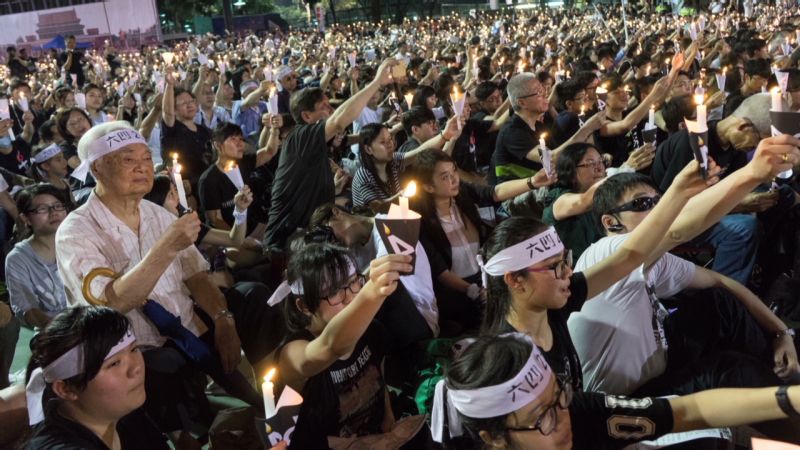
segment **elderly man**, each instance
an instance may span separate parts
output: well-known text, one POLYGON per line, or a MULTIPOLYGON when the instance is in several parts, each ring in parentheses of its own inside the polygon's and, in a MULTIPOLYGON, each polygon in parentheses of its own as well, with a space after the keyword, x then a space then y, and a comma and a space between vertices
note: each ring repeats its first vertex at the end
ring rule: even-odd
MULTIPOLYGON (((98 184, 87 202, 68 216, 57 233, 56 242, 59 268, 72 305, 90 301, 102 303, 123 313, 129 318, 148 362, 161 369, 166 361, 171 365, 194 367, 189 361, 195 361, 231 393, 252 404, 260 402, 257 392, 236 383, 242 380, 234 371, 240 360, 242 341, 249 360, 255 364, 273 350, 283 335, 283 319, 263 304, 269 293, 263 285, 252 284, 228 290, 224 295, 211 281, 207 273, 208 265, 194 245, 200 230, 200 222, 195 212, 177 219, 161 207, 141 199, 152 189, 154 172, 151 153, 142 137, 125 122, 117 121, 96 126, 84 135, 77 148, 82 162, 76 173, 90 169, 98 184)), ((179 373, 165 378, 162 371, 152 375, 156 380, 161 373, 166 384, 148 383, 148 388, 166 390, 169 384, 180 383, 179 373)), ((168 405, 169 399, 148 393, 148 400, 168 405)), ((148 364, 148 380, 154 367, 148 364)))

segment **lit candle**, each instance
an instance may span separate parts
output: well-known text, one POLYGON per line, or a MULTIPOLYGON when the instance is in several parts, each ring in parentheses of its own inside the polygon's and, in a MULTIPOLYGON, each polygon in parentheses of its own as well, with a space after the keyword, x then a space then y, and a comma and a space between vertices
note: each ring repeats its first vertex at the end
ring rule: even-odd
POLYGON ((171 65, 175 55, 171 52, 163 52, 161 56, 164 61, 167 65, 171 65))
POLYGON ((540 156, 543 168, 548 177, 549 178, 552 173, 552 160, 551 151, 547 147, 545 137, 546 139, 546 133, 540 134, 539 143, 539 148, 540 156))
POLYGON ((649 127, 653 127, 655 123, 655 110, 654 105, 651 105, 650 110, 649 108, 648 123, 649 127))
POLYGON ((402 219, 406 219, 411 218, 409 212, 409 198, 415 195, 416 191, 416 185, 414 181, 411 181, 407 186, 403 192, 399 199, 400 210, 402 219))
POLYGON ((695 103, 697 104, 696 115, 696 120, 702 129, 707 126, 707 111, 706 107, 704 103, 704 94, 699 94, 694 96, 695 103))
POLYGON ((404 98, 407 104, 409 109, 413 108, 412 107, 413 96, 415 95, 409 92, 404 95, 404 98))
MULTIPOLYGON (((5 120, 10 120, 10 107, 8 99, 0 99, 0 119, 5 120)), ((13 141, 15 140, 15 136, 13 132, 13 127, 9 127, 8 132, 9 138, 13 141)))
POLYGON ((20 108, 23 112, 27 112, 29 109, 29 105, 28 100, 24 92, 20 92, 19 98, 18 100, 18 104, 20 108))
POLYGON ((176 189, 178 193, 179 199, 179 203, 183 208, 188 210, 188 203, 186 197, 185 190, 181 174, 181 166, 178 162, 178 157, 177 153, 172 153, 173 162, 172 166, 172 170, 174 181, 176 185, 176 189))
POLYGON ((237 164, 233 161, 229 161, 225 167, 225 173, 235 186, 237 190, 241 190, 244 185, 243 179, 239 168, 237 164))
POLYGON ((278 103, 278 98, 276 94, 276 89, 273 85, 270 89, 270 91, 267 106, 269 114, 279 114, 278 103))
POLYGON ((779 87, 775 87, 770 91, 771 99, 771 111, 782 112, 782 100, 779 87))
POLYGON ((265 411, 265 419, 269 419, 275 415, 275 406, 274 383, 272 382, 272 378, 276 372, 276 368, 271 368, 264 377, 264 381, 262 384, 262 393, 265 411))
MULTIPOLYGON (((460 118, 463 110, 465 97, 465 93, 459 91, 456 86, 454 86, 451 95, 451 99, 453 106, 454 111, 460 120, 460 118)), ((457 122, 459 130, 461 129, 461 122, 459 119, 457 122)))

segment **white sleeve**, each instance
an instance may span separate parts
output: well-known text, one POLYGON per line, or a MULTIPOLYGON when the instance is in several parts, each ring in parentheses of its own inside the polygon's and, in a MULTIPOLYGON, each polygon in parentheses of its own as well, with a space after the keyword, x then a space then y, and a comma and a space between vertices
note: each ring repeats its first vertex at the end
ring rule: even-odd
POLYGON ((648 280, 654 284, 656 296, 660 298, 670 297, 687 288, 693 279, 696 267, 693 263, 668 253, 658 259, 658 261, 650 268, 648 280))
POLYGON ((0 175, 0 192, 4 192, 8 191, 9 187, 8 183, 2 175, 0 175))

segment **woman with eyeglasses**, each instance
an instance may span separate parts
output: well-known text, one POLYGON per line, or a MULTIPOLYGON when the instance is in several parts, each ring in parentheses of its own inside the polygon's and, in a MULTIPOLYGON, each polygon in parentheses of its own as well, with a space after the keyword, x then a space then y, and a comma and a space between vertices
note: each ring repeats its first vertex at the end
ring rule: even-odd
POLYGON ((691 197, 717 180, 713 177, 706 181, 701 179, 696 162, 692 161, 681 173, 659 204, 645 220, 649 222, 637 228, 620 248, 607 258, 583 272, 572 272, 572 253, 557 231, 536 219, 527 217, 513 217, 499 224, 485 243, 479 255, 479 262, 487 294, 486 310, 481 332, 494 335, 516 331, 529 334, 555 372, 565 377, 576 391, 583 387, 580 361, 567 328, 567 319, 571 313, 580 310, 584 302, 598 294, 635 269, 661 243, 681 209, 691 197))
POLYGON ((593 145, 586 143, 569 144, 559 154, 556 165, 557 181, 554 187, 548 191, 544 201, 545 207, 542 218, 544 222, 554 226, 567 247, 571 249, 576 259, 594 242, 602 237, 591 211, 594 192, 606 177, 605 161, 593 145))
POLYGON ((298 240, 293 243, 294 251, 289 259, 286 283, 278 288, 268 303, 275 304, 288 294, 285 303, 290 332, 275 354, 280 382, 300 392, 304 399, 289 448, 306 449, 328 448, 327 436, 349 437, 383 433, 390 430, 394 420, 383 374, 382 362, 388 346, 382 327, 373 320, 386 298, 395 291, 401 272, 411 272, 411 257, 406 255, 389 255, 372 261, 368 279, 357 271, 355 261, 346 249, 328 243, 308 243, 298 240))
POLYGON ((432 430, 434 439, 445 444, 445 448, 513 450, 604 450, 619 449, 644 440, 652 440, 669 433, 708 428, 728 427, 788 418, 795 424, 800 418, 800 387, 777 386, 757 389, 715 389, 681 397, 663 398, 633 398, 577 391, 560 377, 541 357, 540 352, 527 335, 512 333, 503 336, 483 337, 461 344, 466 346, 445 369, 445 377, 437 387, 432 419, 432 430))
POLYGON ((6 280, 12 310, 30 328, 42 328, 58 313, 66 308, 68 304, 63 283, 57 269, 55 247, 55 233, 67 214, 71 201, 64 191, 50 184, 41 183, 27 187, 17 194, 16 202, 19 213, 17 224, 21 231, 20 239, 6 258, 6 280))

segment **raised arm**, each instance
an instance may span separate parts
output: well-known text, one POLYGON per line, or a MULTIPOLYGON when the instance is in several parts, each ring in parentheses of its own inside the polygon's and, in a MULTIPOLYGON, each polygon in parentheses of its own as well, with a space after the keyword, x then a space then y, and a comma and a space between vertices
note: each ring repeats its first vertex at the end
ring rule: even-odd
POLYGON ((383 86, 391 82, 390 72, 392 67, 399 62, 394 58, 389 58, 380 65, 377 71, 375 78, 361 90, 353 94, 350 98, 337 108, 326 122, 325 127, 325 135, 326 141, 330 140, 336 135, 341 133, 355 120, 366 106, 372 96, 383 86))
POLYGON ((174 90, 175 80, 169 68, 167 72, 165 80, 165 90, 162 99, 162 106, 161 117, 167 127, 173 127, 175 122, 174 100, 174 90))
POLYGON ((320 335, 312 341, 294 341, 286 346, 279 359, 279 370, 287 384, 300 385, 307 379, 323 371, 338 359, 350 353, 366 330, 388 295, 392 293, 396 287, 400 272, 411 271, 411 257, 406 255, 388 255, 371 262, 369 280, 349 304, 329 321, 320 335))

